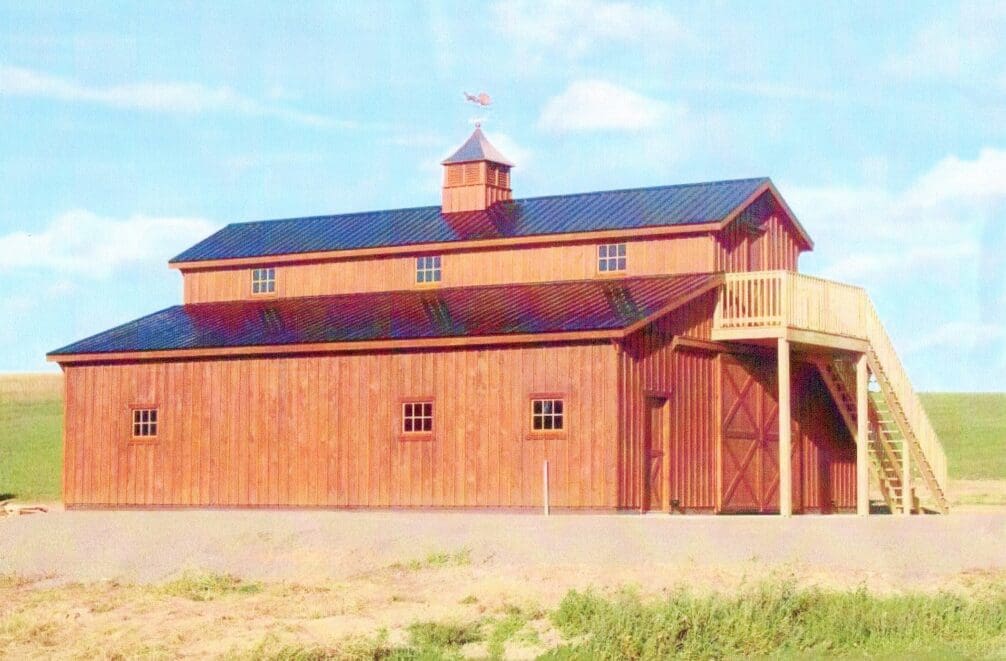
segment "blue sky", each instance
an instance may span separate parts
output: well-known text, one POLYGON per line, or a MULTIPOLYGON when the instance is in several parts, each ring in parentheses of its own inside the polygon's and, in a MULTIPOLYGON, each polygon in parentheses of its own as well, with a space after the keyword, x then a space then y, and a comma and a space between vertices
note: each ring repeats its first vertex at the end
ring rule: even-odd
POLYGON ((181 300, 181 276, 165 267, 167 259, 226 222, 438 203, 439 161, 469 135, 475 111, 462 102, 461 91, 488 91, 495 98, 484 128, 500 150, 518 164, 512 179, 516 197, 752 176, 771 176, 818 245, 800 264, 805 271, 867 286, 917 387, 928 390, 1006 390, 1006 44, 1006 6, 1001 3, 630 3, 587 0, 580 2, 433 3, 105 3, 100 6, 0 2, 0 358, 0 372, 45 370, 44 352, 181 300))

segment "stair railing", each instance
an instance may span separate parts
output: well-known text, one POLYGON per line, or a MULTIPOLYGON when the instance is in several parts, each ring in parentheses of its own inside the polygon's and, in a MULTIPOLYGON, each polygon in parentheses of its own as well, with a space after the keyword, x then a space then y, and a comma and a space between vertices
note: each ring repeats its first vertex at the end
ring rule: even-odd
POLYGON ((947 480, 946 455, 869 296, 863 288, 787 271, 757 271, 726 274, 714 314, 714 329, 787 328, 839 335, 868 341, 878 369, 883 373, 876 376, 886 381, 903 416, 915 444, 909 443, 921 453, 941 493, 934 494, 944 508, 947 480))

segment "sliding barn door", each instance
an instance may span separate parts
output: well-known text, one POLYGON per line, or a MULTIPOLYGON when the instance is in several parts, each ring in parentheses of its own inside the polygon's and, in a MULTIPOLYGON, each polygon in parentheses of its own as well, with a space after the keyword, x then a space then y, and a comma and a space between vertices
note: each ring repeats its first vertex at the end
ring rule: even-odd
MULTIPOLYGON (((720 423, 720 511, 727 512, 771 513, 779 511, 779 446, 778 391, 774 358, 742 357, 723 356, 721 360, 720 399, 721 418, 720 423)), ((794 507, 799 508, 800 474, 799 443, 793 443, 794 507)))

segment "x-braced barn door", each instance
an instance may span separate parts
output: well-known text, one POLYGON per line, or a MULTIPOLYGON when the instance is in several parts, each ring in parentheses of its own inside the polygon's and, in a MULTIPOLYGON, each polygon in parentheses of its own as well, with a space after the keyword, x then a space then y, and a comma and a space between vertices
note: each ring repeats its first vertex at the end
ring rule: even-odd
POLYGON ((669 506, 668 498, 669 492, 668 476, 669 472, 669 431, 668 426, 670 421, 668 413, 669 401, 666 397, 657 397, 651 396, 646 398, 644 448, 643 459, 644 487, 643 510, 668 510, 669 506))
MULTIPOLYGON (((721 363, 721 394, 720 455, 721 487, 720 510, 726 512, 779 512, 779 469, 778 458, 779 436, 777 385, 774 359, 723 357, 721 363)), ((794 505, 799 505, 799 442, 793 443, 794 505)))

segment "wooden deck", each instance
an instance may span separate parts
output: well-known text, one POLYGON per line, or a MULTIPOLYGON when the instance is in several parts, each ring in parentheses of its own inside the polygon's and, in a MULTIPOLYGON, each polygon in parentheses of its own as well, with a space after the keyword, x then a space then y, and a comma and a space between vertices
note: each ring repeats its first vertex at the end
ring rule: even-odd
POLYGON ((946 511, 947 462, 942 446, 868 295, 862 288, 786 271, 760 271, 726 274, 714 315, 712 337, 713 341, 739 341, 758 342, 774 339, 784 339, 799 345, 851 352, 866 356, 869 368, 887 404, 892 421, 902 434, 916 469, 928 488, 936 509, 946 511))

